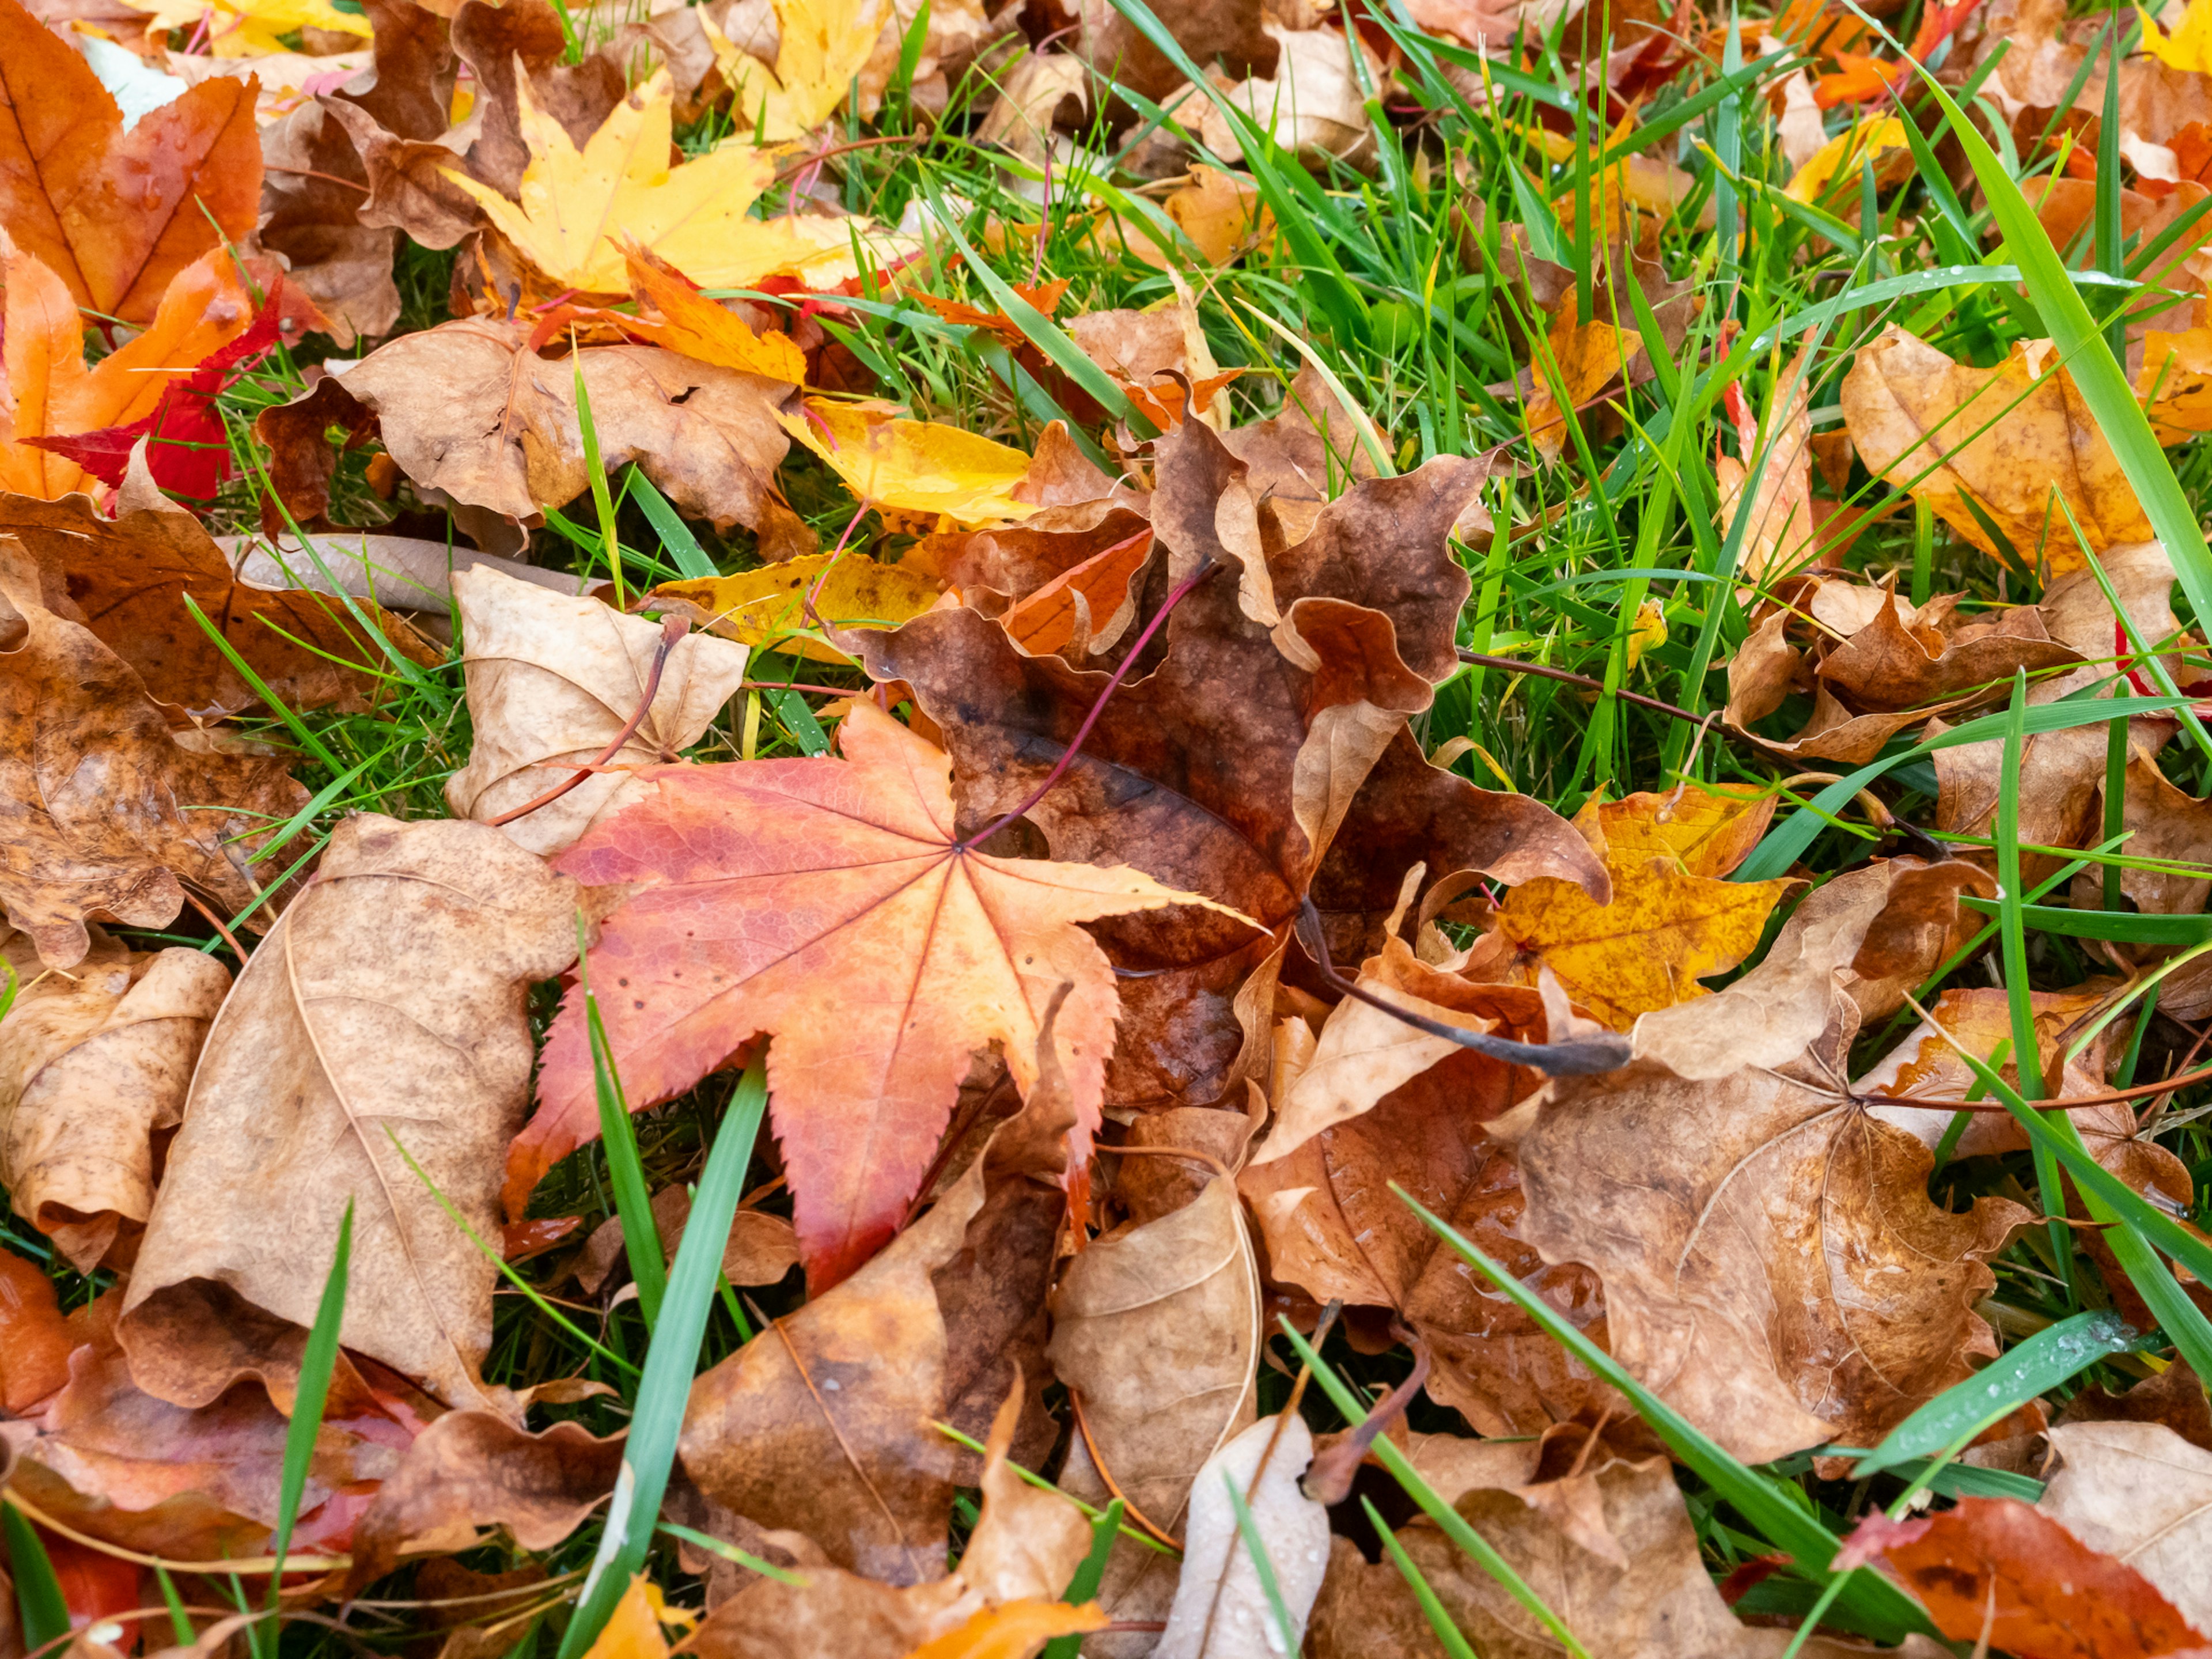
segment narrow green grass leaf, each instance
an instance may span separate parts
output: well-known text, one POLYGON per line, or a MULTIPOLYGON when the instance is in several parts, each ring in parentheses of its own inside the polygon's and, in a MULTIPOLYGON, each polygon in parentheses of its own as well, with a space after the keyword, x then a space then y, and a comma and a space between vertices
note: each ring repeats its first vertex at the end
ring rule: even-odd
POLYGON ((557 1653, 557 1659, 578 1659, 589 1650, 647 1555, 667 1483, 706 1328, 714 1299, 715 1283, 768 1102, 764 1056, 754 1059, 741 1078, 714 1139, 678 1251, 635 1404, 630 1432, 597 1553, 557 1653))
POLYGON ((1300 1635, 1285 1604, 1271 1559, 1244 1494, 1238 1490, 1231 1472, 1224 1469, 1221 1472, 1240 1535, 1267 1604, 1279 1645, 1274 1650, 1286 1655, 1297 1650, 1300 1635))
MULTIPOLYGON (((2134 944, 2194 945, 2212 939, 2212 914, 2164 915, 2113 910, 2086 910, 2024 903, 2018 908, 2021 920, 2028 929, 2067 936, 2134 944)), ((1961 902, 1983 915, 2001 915, 2000 903, 1966 895, 1961 902)), ((2111 865, 2107 872, 2118 874, 2121 866, 2111 865)))
POLYGON ((1478 1659, 1474 1650, 1452 1621, 1437 1595, 1371 1501, 1362 1496, 1362 1507, 1387 1553, 1408 1585, 1448 1659, 1478 1659))
POLYGON ((637 501, 678 571, 688 579, 713 579, 720 573, 690 528, 641 469, 632 464, 628 482, 628 494, 637 501))
POLYGON ((343 765, 311 728, 273 691, 207 617, 189 592, 179 595, 191 616, 230 665, 302 745, 332 773, 343 772, 343 765))
POLYGON ((1913 1412, 1853 1468, 1856 1479, 1929 1456, 1962 1437, 1971 1440, 1991 1425, 2104 1358, 2136 1347, 2139 1333, 2108 1310, 2081 1313, 2055 1323, 2010 1349, 1981 1371, 1947 1390, 1913 1412))
POLYGON ((616 1207, 640 1304, 649 1333, 657 1326, 666 1283, 665 1257, 653 1211, 635 1130, 588 976, 587 923, 580 908, 577 912, 578 984, 583 996, 592 1060, 599 1124, 616 1207))
POLYGON ((588 392, 581 370, 580 353, 574 357, 573 381, 579 426, 592 495, 599 525, 603 553, 608 563, 615 592, 614 603, 617 611, 628 610, 628 600, 613 504, 590 404, 588 392))
MULTIPOLYGON (((349 1275, 355 1204, 349 1197, 342 1219, 332 1261, 302 1353, 296 1383, 295 1401, 286 1435, 280 1485, 277 1519, 270 1549, 273 1562, 268 1585, 268 1607, 272 1612, 281 1607, 283 1570, 311 1468, 337 1361, 349 1275)), ((253 1646, 264 1647, 263 1626, 254 1626, 253 1646)), ((265 1645, 273 1653, 276 1631, 270 1628, 265 1645)))
POLYGON ((794 1588, 805 1588, 809 1581, 800 1575, 778 1566, 753 1553, 687 1526, 663 1520, 659 1523, 658 1531, 684 1540, 743 1567, 794 1588))
POLYGON ((15 1505, 0 1499, 0 1534, 3 1532, 11 1575, 15 1583, 23 1645, 27 1649, 40 1649, 67 1639, 71 1627, 69 1609, 47 1553, 30 1522, 15 1505))

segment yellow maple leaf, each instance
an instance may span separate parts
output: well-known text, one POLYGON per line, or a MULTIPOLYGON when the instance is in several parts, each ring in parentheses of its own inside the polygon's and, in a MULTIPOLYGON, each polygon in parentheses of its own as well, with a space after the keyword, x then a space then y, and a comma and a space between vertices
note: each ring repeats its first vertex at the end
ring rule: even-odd
POLYGON ((849 665, 851 658, 828 643, 805 613, 806 595, 820 583, 813 597, 815 613, 825 623, 838 626, 897 625, 929 609, 939 597, 940 585, 912 568, 882 565, 863 555, 851 552, 803 556, 742 574, 665 583, 653 591, 654 599, 684 603, 697 612, 710 631, 756 647, 772 649, 820 661, 849 665))
POLYGON ((477 199, 491 222, 517 252, 558 285, 588 293, 621 293, 629 287, 622 238, 649 249, 704 288, 745 288, 779 272, 790 272, 811 287, 835 283, 855 271, 852 238, 868 228, 867 221, 787 215, 766 221, 748 217, 749 210, 775 176, 774 156, 745 143, 732 143, 672 167, 672 97, 668 76, 661 70, 615 107, 580 152, 558 122, 537 106, 526 81, 517 82, 520 123, 531 157, 521 180, 520 203, 452 168, 445 175, 477 199))
POLYGON ((307 27, 350 33, 366 40, 372 35, 372 26, 365 15, 343 11, 325 0, 125 0, 134 9, 147 14, 153 30, 195 29, 204 16, 210 22, 208 50, 220 58, 258 57, 286 52, 281 35, 307 27))
POLYGON ((1510 890, 1498 914, 1498 927, 1529 959, 1523 977, 1534 983, 1538 963, 1550 967, 1569 995, 1610 1028, 1626 1030, 1641 1014, 1710 994, 1698 981, 1740 964, 1757 945, 1770 913, 1795 884, 1789 878, 1744 884, 1715 878, 1748 852, 1771 802, 1756 795, 1686 791, 1669 807, 1668 793, 1631 796, 1619 802, 1589 804, 1574 822, 1602 854, 1613 882, 1613 902, 1598 906, 1575 882, 1536 878, 1510 890))
POLYGON ((787 334, 773 331, 757 334, 677 270, 647 252, 626 246, 633 295, 641 303, 649 303, 659 315, 628 320, 628 331, 690 357, 798 385, 805 380, 805 358, 787 334))
POLYGON ((2171 36, 2166 34, 2150 12, 2139 4, 2137 9, 2142 26, 2142 49, 2173 69, 2193 72, 2212 72, 2212 0, 2191 0, 2181 20, 2171 36))
POLYGON ((732 91, 732 112, 741 133, 769 143, 803 137, 836 113, 871 54, 892 9, 888 0, 775 0, 780 34, 775 69, 731 41, 703 10, 698 14, 722 78, 732 91))
POLYGON ((942 515, 969 525, 1024 519, 1036 511, 1035 504, 1015 499, 1009 492, 1026 477, 1032 461, 1028 454, 948 424, 888 417, 867 409, 810 398, 804 414, 781 416, 785 429, 824 459, 857 495, 874 507, 942 515))
POLYGON ((1885 155, 1909 148, 1901 120, 1894 117, 1863 119, 1821 147, 1793 176, 1784 191, 1792 198, 1809 204, 1822 195, 1840 169, 1848 165, 1855 170, 1862 161, 1879 161, 1885 155))
POLYGON ((635 1575, 586 1655, 585 1659, 665 1659, 671 1650, 660 1627, 665 1625, 687 1629, 696 1622, 697 1615, 684 1609, 667 1607, 659 1587, 641 1575, 635 1575))

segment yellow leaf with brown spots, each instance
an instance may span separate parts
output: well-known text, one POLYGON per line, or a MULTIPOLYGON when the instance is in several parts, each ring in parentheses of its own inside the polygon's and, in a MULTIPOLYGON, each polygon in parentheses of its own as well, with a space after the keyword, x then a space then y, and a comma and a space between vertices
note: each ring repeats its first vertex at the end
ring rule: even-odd
POLYGON ((815 615, 830 626, 894 626, 928 610, 940 594, 939 585, 915 570, 878 563, 861 554, 848 553, 808 555, 735 575, 665 583, 653 592, 655 600, 682 601, 694 609, 710 631, 757 647, 776 650, 823 662, 849 663, 852 659, 823 640, 820 626, 806 615, 806 599, 812 589, 815 615))

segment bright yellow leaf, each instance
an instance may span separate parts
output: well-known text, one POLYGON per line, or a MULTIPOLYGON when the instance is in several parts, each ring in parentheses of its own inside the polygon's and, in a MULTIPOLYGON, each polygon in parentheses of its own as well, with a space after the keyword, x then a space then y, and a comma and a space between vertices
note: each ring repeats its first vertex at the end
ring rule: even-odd
POLYGON ((706 288, 749 288, 769 275, 789 271, 814 287, 840 282, 854 271, 851 238, 868 228, 865 220, 782 216, 763 222, 747 212, 775 174, 774 156, 742 142, 671 167, 672 96, 665 70, 617 106, 580 153, 559 123, 536 106, 526 79, 517 82, 520 122, 532 158, 521 179, 520 204, 453 169, 446 175, 478 201, 495 226, 536 268, 561 286, 592 294, 627 291, 627 270, 619 236, 647 248, 706 288))
POLYGON ((1675 861, 1686 874, 1718 879, 1729 874, 1754 849, 1771 819, 1774 797, 1750 786, 1725 786, 1714 789, 1686 785, 1681 788, 1634 793, 1598 807, 1595 819, 1587 805, 1578 824, 1599 823, 1610 855, 1627 860, 1662 857, 1675 861))
POLYGON ((680 272, 649 252, 625 248, 633 295, 642 304, 650 304, 658 315, 626 323, 628 331, 698 361, 728 367, 798 385, 805 380, 805 357, 787 335, 775 331, 757 335, 738 317, 713 300, 680 272))
POLYGON ((888 0, 774 0, 779 27, 778 57, 774 69, 730 41, 702 9, 699 15, 723 81, 732 88, 732 113, 742 135, 770 143, 805 136, 830 118, 845 100, 858 73, 870 57, 892 9, 888 0))
POLYGON ((2142 49, 2172 68, 2189 72, 2212 72, 2212 0, 2191 0, 2180 22, 2171 37, 2165 33, 2149 11, 2137 5, 2142 25, 2142 49))
POLYGON ((887 417, 853 405, 809 398, 805 415, 781 417, 787 430, 829 463, 856 495, 875 507, 943 515, 969 525, 1024 519, 1036 511, 1035 504, 1017 500, 1009 492, 1026 477, 1032 459, 1024 453, 947 424, 887 417))
POLYGON ((738 574, 666 583, 654 591, 655 599, 684 602, 699 611, 711 631, 756 647, 773 649, 819 661, 848 664, 852 659, 826 642, 805 613, 805 597, 818 580, 822 588, 814 597, 815 613, 825 623, 836 625, 896 625, 929 609, 940 595, 939 585, 915 569, 879 564, 863 555, 849 552, 804 556, 738 574))
POLYGON ((1053 1637, 1102 1630, 1109 1621, 1096 1602, 1076 1606, 1037 1599, 1008 1602, 981 1610, 961 1626, 912 1650, 907 1659, 1027 1659, 1053 1637))
POLYGON ((264 56, 287 51, 279 36, 307 27, 349 33, 367 40, 373 33, 367 16, 341 10, 326 0, 125 0, 135 9, 147 14, 155 30, 194 29, 211 10, 208 49, 216 58, 228 58, 264 56))
POLYGON ((1824 145, 1802 167, 1786 186, 1786 194, 1794 199, 1808 204, 1818 200, 1840 169, 1847 165, 1856 168, 1863 158, 1879 161, 1885 154, 1909 148, 1901 119, 1893 116, 1860 121, 1824 145))
POLYGON ((585 1659, 666 1659, 671 1649, 661 1631, 663 1624, 686 1629, 696 1622, 697 1615, 686 1610, 667 1608, 659 1587, 642 1575, 635 1575, 586 1655, 585 1659))
POLYGON ((1698 800, 1686 790, 1673 817, 1661 818, 1664 793, 1585 806, 1575 823, 1601 852, 1613 882, 1613 902, 1601 907, 1574 882, 1539 878, 1509 890, 1497 926, 1526 957, 1522 975, 1533 983, 1539 964, 1550 967, 1570 997, 1610 1028, 1625 1030, 1642 1014, 1710 994, 1698 981, 1738 965, 1757 947, 1768 915, 1795 884, 1789 878, 1749 884, 1721 880, 1696 870, 1729 867, 1749 850, 1741 836, 1762 803, 1749 797, 1721 796, 1698 800))

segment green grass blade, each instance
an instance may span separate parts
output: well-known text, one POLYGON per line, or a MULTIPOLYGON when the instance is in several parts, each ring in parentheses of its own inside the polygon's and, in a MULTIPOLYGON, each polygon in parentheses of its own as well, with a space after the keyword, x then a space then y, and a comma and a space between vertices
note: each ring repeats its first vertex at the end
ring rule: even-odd
POLYGON ((307 1481, 337 1359, 348 1282, 355 1206, 349 1197, 342 1219, 332 1262, 304 1349, 298 1376, 295 1403, 286 1436, 278 1505, 278 1517, 270 1552, 274 1560, 269 1587, 269 1606, 279 1605, 283 1563, 307 1481))
POLYGON ((665 1257, 651 1203, 635 1129, 589 980, 585 918, 580 908, 576 919, 578 942, 578 985, 584 999, 600 1127, 615 1203, 641 1310, 649 1333, 657 1325, 666 1283, 665 1257))
POLYGON ((2108 1355, 2125 1352, 2137 1345, 2137 1333, 2108 1310, 2081 1313, 2055 1323, 2005 1352, 2001 1360, 1935 1397, 1910 1415, 1856 1465, 1852 1474, 1857 1479, 1930 1455, 1963 1437, 1969 1440, 2014 1410, 2108 1355))
MULTIPOLYGON (((1393 1189, 1432 1231, 1593 1372, 1622 1392, 1680 1460, 1704 1479, 1771 1542, 1793 1557, 1800 1570, 1823 1585, 1832 1577, 1826 1570, 1841 1540, 1806 1510, 1795 1490, 1742 1464, 1683 1418, 1504 1267, 1395 1184, 1393 1189)), ((1900 1589, 1874 1574, 1858 1571, 1837 1597, 1837 1605, 1852 1615, 1867 1633, 1884 1641, 1899 1640, 1905 1632, 1933 1631, 1924 1614, 1900 1589)))
POLYGON ((637 501, 681 574, 689 579, 713 579, 720 574, 717 567, 705 551, 694 533, 642 470, 633 464, 627 485, 628 494, 637 501))
POLYGON ((1362 1497, 1362 1507, 1389 1556, 1407 1583, 1438 1642, 1449 1659, 1478 1659, 1474 1650, 1451 1620, 1442 1602, 1370 1500, 1362 1497))
POLYGON ((24 1647, 33 1650, 67 1639, 71 1626, 68 1607, 48 1554, 31 1524, 15 1505, 0 1499, 0 1533, 3 1533, 10 1570, 15 1583, 24 1647))
POLYGON ((591 408, 588 392, 581 371, 581 354, 574 356, 573 380, 579 427, 592 495, 600 529, 604 556, 607 560, 615 592, 614 603, 617 611, 629 608, 613 504, 591 408))
POLYGON ((589 1650, 634 1575, 644 1564, 670 1474, 701 1347, 714 1299, 715 1282, 767 1106, 765 1056, 754 1059, 739 1080, 713 1144, 678 1250, 636 1397, 629 1440, 598 1550, 556 1659, 578 1659, 589 1650))
POLYGON ((1268 1606, 1280 1645, 1275 1650, 1285 1655, 1297 1650, 1300 1635, 1285 1602, 1273 1564, 1244 1494, 1239 1492, 1231 1472, 1224 1468, 1221 1473, 1242 1540, 1268 1606))
MULTIPOLYGON (((1093 1520, 1091 1548, 1071 1577, 1060 1599, 1066 1604, 1079 1606, 1094 1600, 1098 1593, 1116 1535, 1121 1528, 1126 1510, 1125 1500, 1116 1498, 1093 1520)), ((1053 1638, 1040 1652, 1039 1659, 1078 1659, 1083 1638, 1079 1633, 1053 1638)))
MULTIPOLYGON (((2030 929, 2067 936, 2134 944, 2194 946, 2212 938, 2212 914, 2166 915, 2123 911, 2087 910, 2024 903, 2018 908, 2023 924, 2030 929)), ((1966 895, 1961 903, 1984 915, 2001 915, 2000 903, 1966 895)), ((2118 872, 2119 865, 2107 866, 2108 873, 2118 872)))

